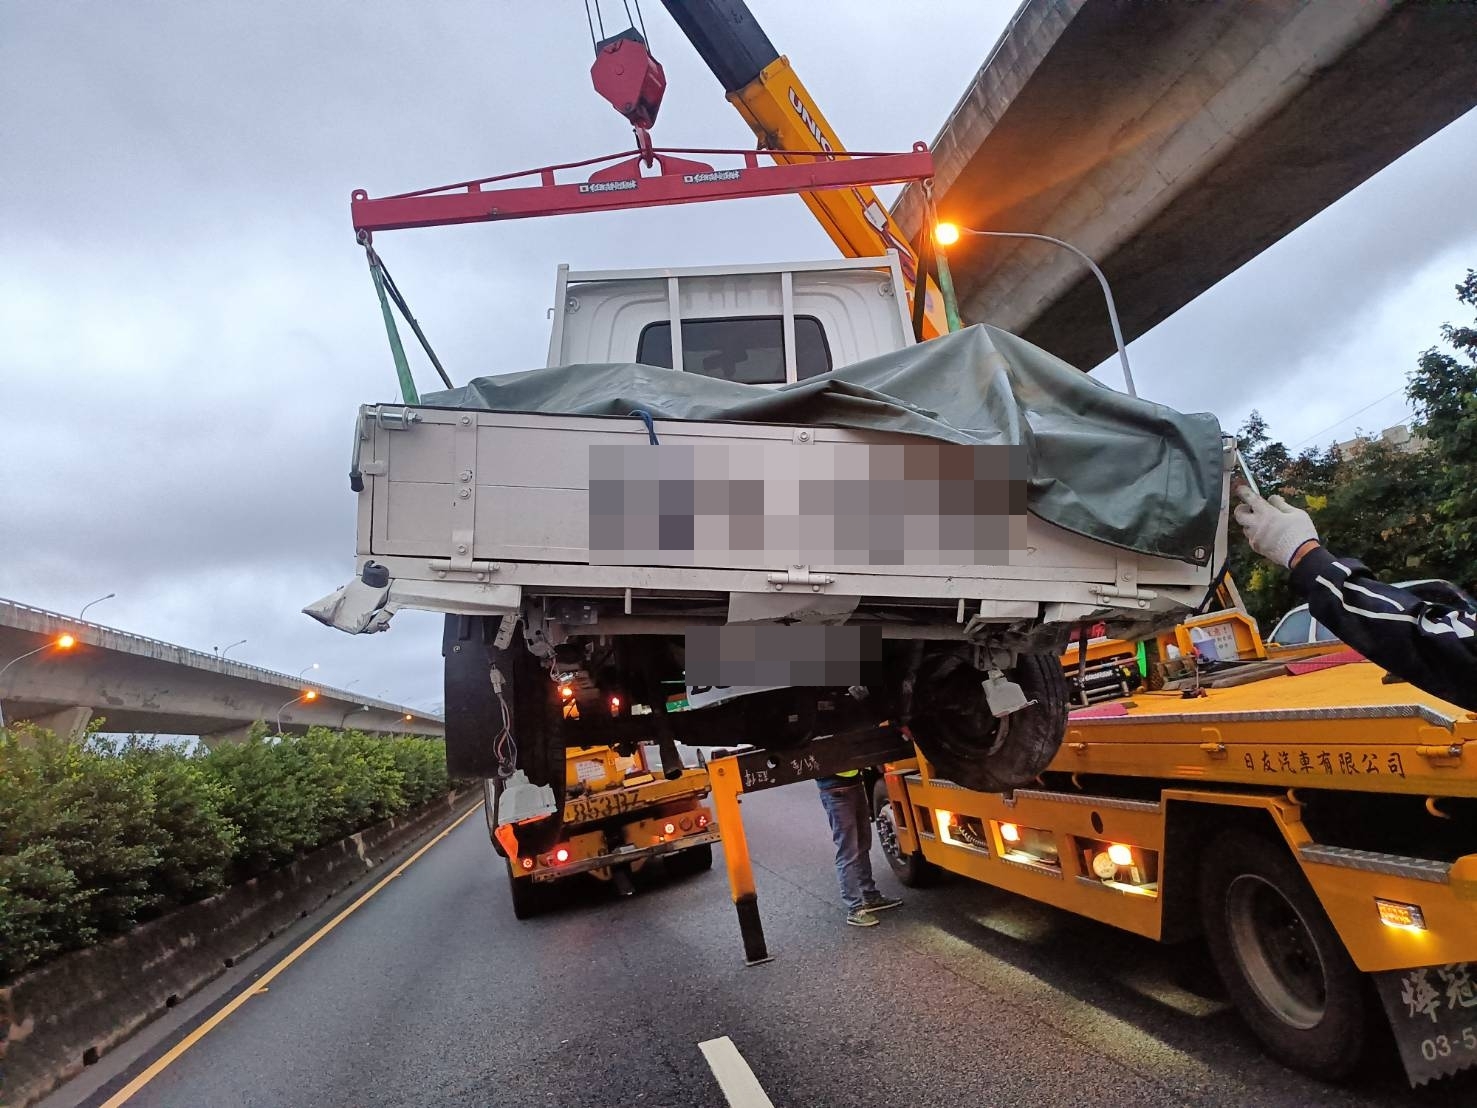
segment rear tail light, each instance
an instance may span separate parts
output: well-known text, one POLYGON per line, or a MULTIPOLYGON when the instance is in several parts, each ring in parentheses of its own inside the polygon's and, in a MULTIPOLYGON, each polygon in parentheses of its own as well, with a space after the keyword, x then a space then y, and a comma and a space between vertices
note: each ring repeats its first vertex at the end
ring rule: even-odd
POLYGON ((675 834, 677 828, 675 823, 669 821, 663 826, 664 834, 669 835, 675 834))
POLYGON ((556 862, 562 864, 567 862, 570 857, 570 853, 568 849, 564 847, 559 847, 554 854, 554 858, 556 862))
POLYGON ((687 816, 683 816, 679 821, 680 826, 684 832, 690 832, 693 828, 693 821, 691 817, 687 816))
POLYGON ((708 826, 709 818, 706 813, 699 813, 696 820, 698 828, 704 828, 708 826))
POLYGON ((533 857, 523 857, 520 862, 521 867, 525 870, 529 870, 533 869, 535 865, 535 861, 533 857))

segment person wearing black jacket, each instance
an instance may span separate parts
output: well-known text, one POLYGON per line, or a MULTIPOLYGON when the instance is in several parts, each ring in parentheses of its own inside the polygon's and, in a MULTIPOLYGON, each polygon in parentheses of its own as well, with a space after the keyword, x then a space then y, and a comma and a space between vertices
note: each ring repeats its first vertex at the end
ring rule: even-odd
POLYGON ((1445 596, 1382 584, 1359 560, 1336 556, 1322 546, 1310 516, 1276 495, 1264 499, 1244 483, 1235 490, 1241 501, 1234 514, 1253 550, 1274 563, 1291 568, 1293 584, 1307 600, 1311 615, 1350 647, 1396 676, 1459 707, 1477 711, 1477 616, 1462 603, 1460 591, 1451 587, 1445 596))

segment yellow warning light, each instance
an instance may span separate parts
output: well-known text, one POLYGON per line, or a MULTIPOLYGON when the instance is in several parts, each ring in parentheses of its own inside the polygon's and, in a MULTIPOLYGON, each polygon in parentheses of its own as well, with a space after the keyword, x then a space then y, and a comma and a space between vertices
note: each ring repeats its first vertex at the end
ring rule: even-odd
POLYGON ((76 643, 74 636, 68 633, 63 633, 57 639, 55 643, 56 647, 64 650, 71 649, 76 643))
POLYGON ((1015 843, 1019 841, 1021 836, 1018 826, 1012 823, 1001 823, 999 829, 1002 840, 1008 843, 1015 843))
POLYGON ((934 239, 938 245, 947 247, 956 244, 960 237, 960 231, 956 224, 948 222, 940 222, 935 225, 934 232, 934 239))
POLYGON ((1133 865, 1133 857, 1131 848, 1125 844, 1115 843, 1109 846, 1107 853, 1112 862, 1118 867, 1127 867, 1133 865))
POLYGON ((1427 931, 1422 909, 1417 905, 1376 898, 1377 909, 1381 922, 1387 926, 1410 931, 1427 931))

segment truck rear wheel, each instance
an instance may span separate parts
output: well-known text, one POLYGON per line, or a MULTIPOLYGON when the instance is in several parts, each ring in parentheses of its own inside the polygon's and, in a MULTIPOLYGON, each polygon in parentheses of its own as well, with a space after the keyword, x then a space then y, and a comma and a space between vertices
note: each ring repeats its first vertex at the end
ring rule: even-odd
POLYGON ((527 920, 541 913, 546 905, 546 889, 530 878, 518 878, 509 873, 510 893, 514 917, 519 920, 527 920))
POLYGON ((1222 980, 1241 1015, 1271 1055, 1288 1066, 1326 1081, 1347 1078, 1359 1065, 1369 1040, 1373 1013, 1366 980, 1353 963, 1312 890, 1285 848, 1246 831, 1230 831, 1219 837, 1204 851, 1199 900, 1208 945, 1222 980))
POLYGON ((711 869, 713 862, 712 843, 703 843, 669 855, 667 859, 667 869, 669 873, 679 876, 694 875, 711 869))
POLYGON ((923 887, 934 883, 940 875, 939 869, 924 858, 920 852, 904 853, 899 840, 892 804, 884 780, 879 779, 873 785, 873 803, 876 837, 892 871, 902 885, 912 888, 923 887))
POLYGON ((1034 704, 999 719, 991 714, 983 692, 984 675, 955 652, 925 658, 918 669, 908 727, 919 748, 942 777, 973 791, 996 792, 1027 785, 1047 768, 1065 736, 1070 692, 1058 657, 1048 655, 1022 655, 1010 676, 1034 704))

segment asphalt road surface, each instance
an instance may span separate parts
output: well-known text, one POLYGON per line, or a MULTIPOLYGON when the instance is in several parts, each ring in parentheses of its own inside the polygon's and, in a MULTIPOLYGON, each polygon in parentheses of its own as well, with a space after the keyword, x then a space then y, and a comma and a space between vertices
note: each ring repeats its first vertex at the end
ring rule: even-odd
MULTIPOLYGON (((732 1090, 751 1078, 775 1106, 869 1106, 1476 1105, 1477 1073, 1410 1091, 1391 1056, 1352 1088, 1333 1088, 1302 1078, 1267 1060, 1224 1002, 1205 954, 1195 947, 1166 948, 958 878, 928 890, 900 890, 874 849, 880 885, 907 902, 868 930, 843 925, 824 815, 812 784, 747 797, 743 803, 772 963, 746 969, 720 858, 711 872, 675 881, 652 875, 630 900, 581 884, 547 915, 521 924, 512 918, 505 871, 490 849, 479 811, 164 1069, 127 1102, 132 1106, 377 1106, 382 1105, 723 1106, 727 1101, 714 1069, 725 1071, 732 1090)), ((326 921, 332 910, 276 944, 210 993, 181 1007, 46 1102, 101 1104, 326 921)), ((738 1091, 734 1104, 764 1104, 738 1091)))

